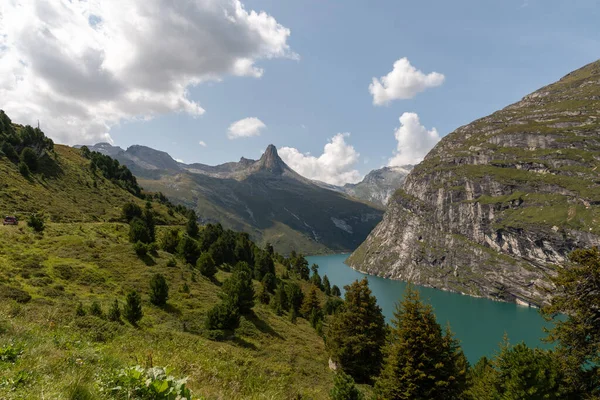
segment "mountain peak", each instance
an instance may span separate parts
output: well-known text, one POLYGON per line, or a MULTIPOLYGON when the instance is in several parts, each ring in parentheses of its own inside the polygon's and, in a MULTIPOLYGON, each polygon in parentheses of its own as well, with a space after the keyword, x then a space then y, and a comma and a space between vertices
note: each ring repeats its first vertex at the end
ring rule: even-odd
POLYGON ((257 163, 257 167, 261 170, 267 170, 271 172, 280 174, 287 170, 288 168, 284 161, 280 158, 274 145, 270 144, 265 151, 257 163))

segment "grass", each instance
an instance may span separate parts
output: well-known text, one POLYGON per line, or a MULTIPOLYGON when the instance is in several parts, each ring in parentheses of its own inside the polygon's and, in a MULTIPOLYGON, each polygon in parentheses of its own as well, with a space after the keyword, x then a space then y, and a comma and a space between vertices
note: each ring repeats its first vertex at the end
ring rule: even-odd
MULTIPOLYGON (((0 399, 77 398, 106 398, 100 382, 107 373, 132 365, 158 365, 173 368, 172 376, 189 376, 188 385, 196 395, 211 399, 245 399, 292 398, 297 395, 309 398, 327 398, 332 382, 323 340, 302 317, 294 325, 284 316, 276 316, 268 306, 256 304, 253 315, 243 319, 235 339, 223 342, 210 341, 203 336, 204 314, 218 301, 219 285, 229 274, 220 270, 215 281, 208 280, 178 260, 176 266, 166 266, 172 255, 159 251, 148 264, 140 260, 127 240, 127 226, 119 223, 49 223, 43 235, 36 235, 23 225, 0 227, 0 284, 26 292, 32 298, 21 304, 12 299, 0 302, 0 350, 16 345, 20 351, 13 361, 0 361, 0 399), (90 315, 77 317, 74 310, 80 301, 87 310, 93 301, 98 301, 105 313, 116 297, 122 304, 126 293, 133 288, 142 294, 144 316, 137 328, 125 323, 112 322, 90 315), (152 306, 148 299, 150 277, 157 272, 165 274, 170 288, 168 306, 162 309, 152 306), (190 293, 181 290, 186 283, 190 293)), ((302 281, 305 291, 308 284, 302 281)))

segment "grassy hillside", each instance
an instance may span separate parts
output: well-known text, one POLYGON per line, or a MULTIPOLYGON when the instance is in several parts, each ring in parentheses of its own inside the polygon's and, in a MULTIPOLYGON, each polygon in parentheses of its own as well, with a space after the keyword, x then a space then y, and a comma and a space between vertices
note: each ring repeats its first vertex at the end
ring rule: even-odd
MULTIPOLYGON (((53 222, 86 221, 115 221, 119 219, 122 205, 127 202, 134 202, 142 206, 146 201, 135 196, 114 182, 106 178, 99 172, 93 173, 90 169, 90 161, 82 156, 80 150, 60 145, 54 145, 54 152, 40 158, 39 173, 25 177, 19 172, 18 165, 10 161, 5 157, 0 157, 0 212, 4 215, 16 215, 22 219, 31 213, 42 212, 53 222)), ((167 223, 180 223, 184 221, 181 216, 171 217, 164 205, 156 203, 154 207, 161 220, 167 223)))
POLYGON ((130 365, 158 365, 171 367, 173 376, 189 376, 188 384, 195 394, 211 399, 272 398, 292 398, 297 394, 312 398, 326 398, 332 383, 323 342, 308 322, 301 318, 294 324, 285 316, 276 316, 268 306, 257 304, 251 317, 244 317, 234 339, 226 342, 216 342, 203 338, 203 321, 207 311, 217 302, 220 283, 230 274, 220 271, 212 282, 178 260, 176 266, 166 266, 172 255, 161 251, 149 262, 141 262, 127 239, 128 226, 118 223, 51 223, 41 237, 22 226, 0 228, 0 349, 13 344, 22 350, 15 363, 0 361, 0 398, 14 399, 67 398, 79 386, 86 388, 97 398, 102 398, 102 376, 130 365), (131 288, 142 293, 144 317, 137 328, 92 316, 77 317, 74 312, 80 301, 87 309, 94 300, 100 302, 105 313, 114 299, 122 300, 131 288), (169 305, 163 309, 151 305, 148 300, 150 277, 158 271, 166 276, 170 289, 169 305), (32 297, 27 302, 22 290, 32 297), (182 290, 187 283, 189 294, 182 290))

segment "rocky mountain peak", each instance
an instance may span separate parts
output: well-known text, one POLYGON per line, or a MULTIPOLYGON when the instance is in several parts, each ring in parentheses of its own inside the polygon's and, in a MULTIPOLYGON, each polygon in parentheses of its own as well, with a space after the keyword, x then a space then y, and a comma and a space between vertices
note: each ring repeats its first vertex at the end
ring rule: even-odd
POLYGON ((265 170, 277 174, 281 174, 290 168, 286 164, 279 156, 276 148, 274 145, 270 144, 265 151, 257 163, 256 166, 258 170, 265 170))

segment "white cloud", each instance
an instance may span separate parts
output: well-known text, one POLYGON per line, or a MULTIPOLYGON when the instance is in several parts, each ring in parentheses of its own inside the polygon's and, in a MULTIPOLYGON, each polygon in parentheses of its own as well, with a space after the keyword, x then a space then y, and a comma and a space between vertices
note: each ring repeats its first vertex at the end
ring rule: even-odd
POLYGON ((203 147, 207 147, 207 144, 203 141, 199 141, 199 145, 203 147))
POLYGON ((181 159, 176 158, 175 161, 180 162, 178 163, 183 163, 185 162, 181 159))
POLYGON ((39 118, 43 129, 57 141, 71 144, 110 140, 109 130, 122 121, 151 118, 156 115, 177 112, 198 116, 204 114, 204 109, 189 97, 188 88, 206 81, 217 81, 228 75, 259 77, 265 72, 254 64, 259 60, 284 57, 298 59, 287 43, 290 31, 265 12, 247 11, 239 0, 206 0, 184 1, 154 0, 99 0, 79 1, 57 0, 9 0, 2 3, 0 15, 0 97, 3 109, 17 122, 33 124, 39 118))
POLYGON ((307 178, 324 182, 335 185, 343 185, 346 183, 354 183, 360 181, 362 177, 360 173, 354 168, 360 156, 353 146, 346 143, 345 138, 350 135, 347 133, 337 133, 324 147, 324 152, 318 157, 311 156, 310 153, 303 154, 295 148, 285 147, 278 150, 280 157, 295 171, 307 178))
POLYGON ((388 162, 388 166, 401 166, 409 164, 416 164, 422 161, 425 156, 440 140, 440 136, 436 129, 427 130, 420 122, 419 116, 415 113, 406 112, 399 118, 400 126, 395 132, 395 137, 398 142, 395 154, 388 162))
POLYGON ((411 65, 408 59, 405 57, 398 60, 394 63, 392 71, 379 79, 374 77, 369 87, 369 91, 373 96, 373 105, 384 105, 393 100, 400 99, 408 99, 412 98, 417 94, 429 88, 440 86, 445 81, 445 75, 435 72, 425 74, 411 65))
POLYGON ((266 125, 259 119, 255 117, 250 117, 239 120, 233 123, 229 126, 227 135, 229 139, 235 139, 239 138, 248 137, 259 136, 262 129, 266 128, 266 125))

